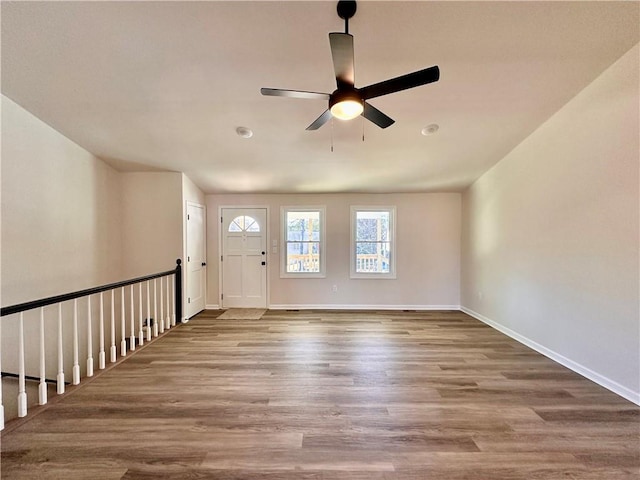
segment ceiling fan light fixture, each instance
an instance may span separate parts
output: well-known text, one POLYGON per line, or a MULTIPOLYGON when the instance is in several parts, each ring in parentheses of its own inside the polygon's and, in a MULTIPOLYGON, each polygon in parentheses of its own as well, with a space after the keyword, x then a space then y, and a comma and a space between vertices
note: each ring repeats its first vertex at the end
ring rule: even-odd
POLYGON ((345 100, 340 102, 333 105, 330 110, 333 116, 341 120, 350 120, 362 114, 363 110, 363 106, 361 102, 354 100, 345 100))
POLYGON ((362 99, 353 91, 335 91, 330 98, 330 111, 333 116, 341 120, 350 120, 362 114, 364 108, 362 99))

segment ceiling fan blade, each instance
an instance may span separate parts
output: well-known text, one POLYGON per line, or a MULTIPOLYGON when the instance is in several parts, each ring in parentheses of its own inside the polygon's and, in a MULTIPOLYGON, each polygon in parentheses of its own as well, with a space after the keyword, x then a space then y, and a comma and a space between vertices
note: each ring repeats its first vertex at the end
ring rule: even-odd
POLYGON ((343 86, 354 87, 354 57, 353 36, 345 33, 329 33, 329 37, 333 62, 338 90, 343 86))
POLYGON ((438 81, 440 76, 438 66, 434 66, 425 69, 364 87, 359 90, 360 95, 365 100, 400 91, 438 81))
POLYGON ((288 90, 268 88, 261 88, 261 94, 267 96, 273 96, 293 98, 312 99, 317 99, 328 100, 331 95, 324 93, 312 92, 292 90, 288 90))
POLYGON ((364 109, 362 114, 364 117, 380 127, 384 129, 395 123, 395 121, 379 110, 368 103, 364 101, 364 109))
POLYGON ((330 119, 332 118, 332 116, 331 112, 328 108, 324 113, 319 116, 315 121, 306 128, 306 130, 317 130, 323 125, 330 119))

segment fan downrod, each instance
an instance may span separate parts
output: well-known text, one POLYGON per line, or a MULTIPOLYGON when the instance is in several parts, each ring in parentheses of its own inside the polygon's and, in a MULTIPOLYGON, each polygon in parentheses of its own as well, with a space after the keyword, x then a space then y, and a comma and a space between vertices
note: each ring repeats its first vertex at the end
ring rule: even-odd
POLYGON ((357 9, 357 5, 355 0, 339 0, 337 6, 337 12, 339 17, 345 20, 345 33, 348 34, 348 25, 349 19, 355 15, 357 9))

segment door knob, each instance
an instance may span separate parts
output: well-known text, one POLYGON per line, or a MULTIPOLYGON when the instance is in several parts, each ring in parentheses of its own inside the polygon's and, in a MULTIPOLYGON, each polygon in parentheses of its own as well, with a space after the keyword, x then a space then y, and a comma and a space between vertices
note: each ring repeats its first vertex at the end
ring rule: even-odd
POLYGON ((263 251, 261 252, 263 256, 264 255, 266 254, 266 251, 263 251))

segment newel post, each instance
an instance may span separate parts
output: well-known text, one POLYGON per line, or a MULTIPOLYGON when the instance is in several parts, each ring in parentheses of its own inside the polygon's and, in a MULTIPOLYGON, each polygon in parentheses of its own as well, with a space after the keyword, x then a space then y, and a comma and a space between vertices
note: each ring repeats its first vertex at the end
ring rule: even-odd
POLYGON ((182 316, 182 274, 181 259, 176 259, 175 280, 175 313, 177 321, 182 322, 183 317, 182 316))

